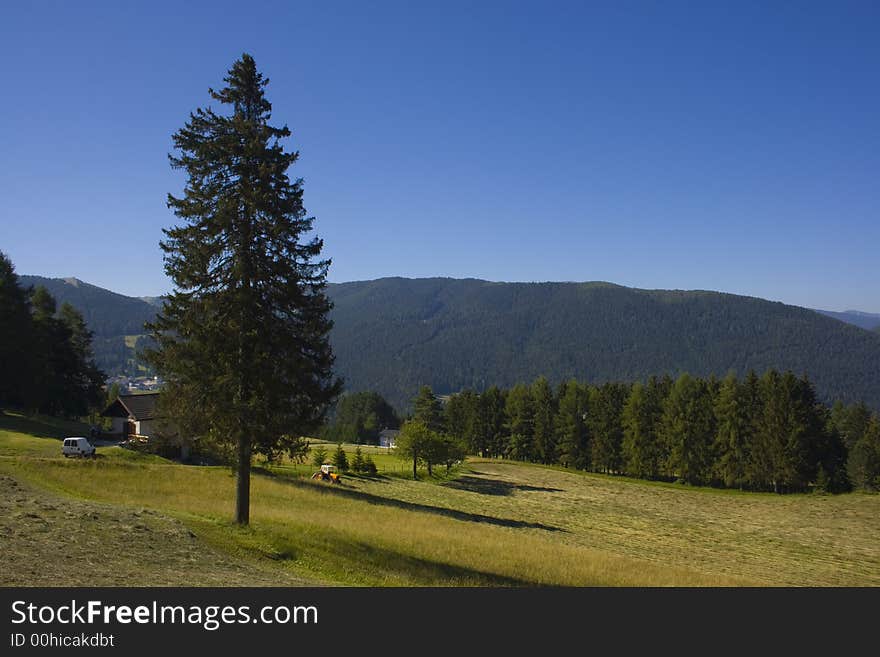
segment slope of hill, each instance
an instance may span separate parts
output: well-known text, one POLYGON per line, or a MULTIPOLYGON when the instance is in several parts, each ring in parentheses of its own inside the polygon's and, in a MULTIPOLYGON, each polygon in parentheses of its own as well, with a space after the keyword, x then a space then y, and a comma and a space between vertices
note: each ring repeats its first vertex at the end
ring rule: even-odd
MULTIPOLYGON (((824 400, 864 401, 880 409, 880 335, 841 322, 808 309, 753 298, 714 292, 643 290, 602 283, 497 283, 471 279, 385 279, 329 285, 328 292, 334 302, 332 339, 339 372, 350 391, 377 390, 399 409, 407 408, 419 385, 428 383, 441 395, 469 387, 481 390, 493 384, 506 387, 545 374, 553 383, 572 377, 585 381, 636 380, 655 374, 688 372, 704 375, 774 368, 809 374, 824 400)), ((136 365, 133 346, 157 307, 145 301, 120 295, 75 280, 21 276, 24 285, 44 284, 59 302, 68 301, 81 310, 96 336, 95 349, 99 364, 110 374, 124 373, 136 365)))
POLYGON ((49 278, 38 276, 25 275, 19 277, 22 286, 44 286, 55 298, 59 306, 66 301, 80 311, 94 335, 93 343, 96 363, 105 372, 110 375, 124 374, 133 375, 148 371, 136 357, 138 343, 145 332, 144 323, 153 319, 156 313, 156 307, 140 299, 124 296, 84 282, 75 278, 49 278))
POLYGON ((592 382, 639 379, 653 374, 689 372, 700 375, 776 367, 810 375, 824 399, 863 400, 880 409, 880 342, 877 335, 801 308, 760 299, 713 292, 642 290, 601 283, 493 283, 477 280, 395 278, 335 285, 330 291, 335 303, 333 340, 339 370, 351 389, 377 389, 398 407, 406 405, 420 384, 431 384, 441 394, 467 387, 482 389, 493 384, 508 386, 543 374, 555 382, 571 377, 592 382))
POLYGON ((880 330, 880 314, 851 310, 840 312, 821 310, 817 310, 819 313, 862 328, 868 330, 880 330))

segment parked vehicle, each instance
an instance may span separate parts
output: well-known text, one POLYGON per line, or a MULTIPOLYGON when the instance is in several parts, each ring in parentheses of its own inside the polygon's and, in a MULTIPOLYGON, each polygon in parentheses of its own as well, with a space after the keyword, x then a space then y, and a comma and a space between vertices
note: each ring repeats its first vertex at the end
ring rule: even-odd
POLYGON ((95 447, 84 437, 67 437, 63 442, 62 453, 64 457, 78 456, 85 457, 94 457, 96 452, 95 447))

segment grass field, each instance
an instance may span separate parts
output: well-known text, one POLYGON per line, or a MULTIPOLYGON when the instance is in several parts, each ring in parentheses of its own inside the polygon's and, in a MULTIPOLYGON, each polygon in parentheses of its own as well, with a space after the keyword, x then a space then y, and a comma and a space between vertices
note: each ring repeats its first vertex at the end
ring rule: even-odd
MULTIPOLYGON (((150 527, 150 554, 159 558, 167 547, 170 562, 193 584, 216 585, 321 583, 343 585, 577 585, 711 586, 740 585, 880 585, 880 496, 863 494, 775 496, 655 484, 507 462, 471 459, 448 477, 413 482, 392 471, 374 479, 347 476, 338 487, 307 479, 314 466, 289 464, 257 469, 252 484, 252 526, 242 529, 231 525, 234 478, 228 468, 185 466, 115 448, 99 448, 100 459, 88 460, 61 459, 58 436, 72 431, 70 426, 6 415, 0 418, 0 475, 4 486, 20 486, 0 524, 5 549, 21 564, 38 563, 48 558, 38 530, 59 541, 76 534, 76 545, 106 556, 99 546, 110 541, 114 553, 144 550, 144 530, 120 529, 140 524, 150 527), (101 521, 82 520, 87 513, 96 513, 101 521)), ((88 585, 100 581, 154 586, 166 582, 152 560, 137 557, 128 562, 124 582, 105 574, 116 562, 96 557, 81 571, 58 570, 49 580, 57 584, 88 585)), ((0 571, 0 583, 49 584, 21 566, 15 575, 0 571)), ((384 453, 389 469, 397 462, 403 473, 407 465, 384 453)))

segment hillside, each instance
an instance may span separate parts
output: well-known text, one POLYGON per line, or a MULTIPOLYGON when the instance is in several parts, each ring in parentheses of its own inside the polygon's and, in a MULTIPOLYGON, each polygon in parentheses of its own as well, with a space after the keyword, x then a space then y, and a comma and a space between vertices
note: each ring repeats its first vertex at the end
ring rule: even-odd
POLYGON ((43 286, 55 297, 59 306, 64 302, 68 302, 80 311, 94 335, 93 343, 96 362, 101 369, 110 375, 123 374, 134 375, 142 372, 143 366, 136 357, 137 342, 145 332, 144 323, 155 318, 156 306, 141 299, 124 296, 73 278, 62 279, 28 275, 19 276, 22 287, 43 286))
POLYGON ((339 370, 352 389, 377 389, 396 405, 406 404, 420 384, 429 383, 441 394, 467 387, 508 386, 543 374, 555 382, 571 377, 592 382, 639 379, 652 374, 688 372, 701 375, 779 368, 808 374, 824 399, 863 400, 880 409, 880 339, 874 334, 806 309, 753 298, 713 292, 642 290, 601 283, 492 283, 476 280, 394 278, 334 285, 332 289, 336 326, 333 335, 339 370))
MULTIPOLYGON (((481 390, 493 384, 506 387, 544 375, 554 382, 573 377, 584 381, 635 380, 654 374, 689 372, 699 375, 777 368, 808 374, 825 400, 864 401, 880 409, 880 336, 807 309, 759 299, 714 292, 643 290, 602 283, 495 283, 472 279, 385 279, 329 285, 328 291, 335 304, 333 341, 338 371, 351 391, 375 389, 400 409, 406 408, 419 385, 427 382, 441 395, 469 387, 481 390)), ((120 373, 133 366, 135 336, 143 333, 143 323, 155 314, 155 306, 143 300, 123 296, 74 280, 21 276, 24 285, 44 284, 60 302, 67 300, 82 311, 96 336, 95 349, 98 360, 108 373, 120 373)))
POLYGON ((819 313, 862 328, 868 330, 880 331, 880 314, 851 310, 840 312, 821 310, 817 310, 819 313))

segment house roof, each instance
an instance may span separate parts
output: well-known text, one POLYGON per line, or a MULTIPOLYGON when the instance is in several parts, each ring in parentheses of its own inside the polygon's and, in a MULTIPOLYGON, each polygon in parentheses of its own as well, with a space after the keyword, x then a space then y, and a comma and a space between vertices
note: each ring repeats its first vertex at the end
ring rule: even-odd
POLYGON ((385 437, 393 437, 397 436, 400 432, 400 430, 392 429, 383 429, 379 434, 380 436, 385 437))
POLYGON ((156 407, 159 393, 146 393, 148 394, 128 395, 121 395, 104 410, 101 416, 110 417, 132 417, 138 421, 155 419, 156 415, 156 407))

